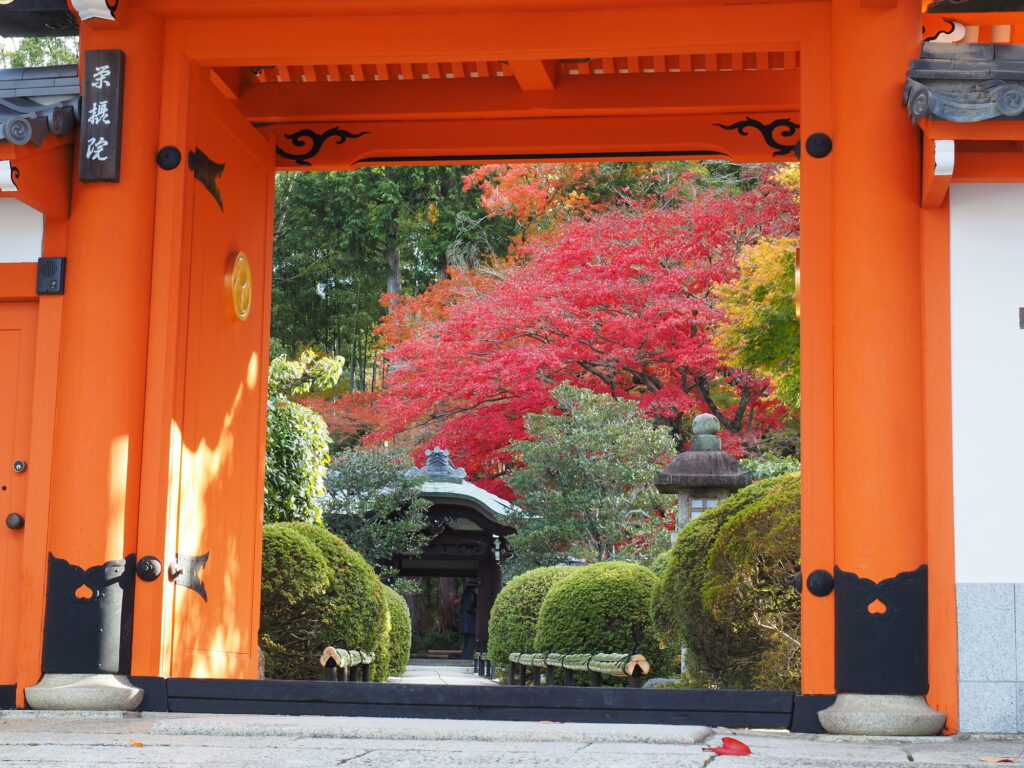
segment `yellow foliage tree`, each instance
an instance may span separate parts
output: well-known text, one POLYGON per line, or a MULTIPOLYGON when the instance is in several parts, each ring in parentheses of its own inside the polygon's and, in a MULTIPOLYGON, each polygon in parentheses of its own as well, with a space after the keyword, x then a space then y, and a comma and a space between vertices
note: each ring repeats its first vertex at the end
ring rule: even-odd
POLYGON ((796 304, 796 254, 798 242, 794 237, 774 240, 765 240, 744 249, 738 259, 740 272, 736 279, 719 285, 715 290, 725 319, 716 341, 732 366, 762 371, 771 378, 782 402, 798 409, 800 402, 800 366, 799 323, 796 304))

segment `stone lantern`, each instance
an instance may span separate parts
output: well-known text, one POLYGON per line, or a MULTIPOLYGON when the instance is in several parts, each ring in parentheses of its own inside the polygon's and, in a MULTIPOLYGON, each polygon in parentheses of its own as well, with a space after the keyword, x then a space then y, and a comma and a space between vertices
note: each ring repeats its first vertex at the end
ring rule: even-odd
POLYGON ((717 506, 722 499, 751 482, 751 474, 741 468, 733 457, 721 450, 721 440, 718 436, 721 427, 717 418, 707 413, 696 416, 692 425, 693 438, 689 449, 679 454, 663 469, 655 473, 653 482, 661 493, 678 494, 678 510, 676 518, 676 530, 673 534, 673 542, 684 525, 708 509, 717 506))

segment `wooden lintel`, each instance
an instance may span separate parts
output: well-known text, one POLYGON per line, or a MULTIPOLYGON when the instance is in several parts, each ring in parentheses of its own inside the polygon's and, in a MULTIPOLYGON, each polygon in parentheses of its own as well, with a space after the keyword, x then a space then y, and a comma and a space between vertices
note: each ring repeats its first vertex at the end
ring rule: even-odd
POLYGON ((259 128, 277 148, 277 167, 281 170, 347 170, 365 165, 466 165, 493 162, 554 162, 562 160, 595 161, 722 158, 740 162, 776 162, 796 159, 795 153, 779 154, 776 146, 768 144, 759 130, 741 132, 730 127, 749 119, 767 126, 778 120, 796 120, 796 111, 761 113, 564 118, 394 121, 330 123, 283 123, 259 128))
POLYGON ((244 87, 238 105, 241 112, 253 123, 453 119, 485 119, 490 118, 714 113, 726 110, 740 112, 796 111, 799 107, 799 74, 798 70, 571 76, 561 77, 555 90, 524 92, 513 78, 474 78, 384 82, 257 83, 244 87))
POLYGON ((513 71, 516 80, 522 90, 527 92, 534 91, 547 91, 554 90, 556 83, 556 62, 548 60, 523 60, 521 61, 510 61, 509 64, 513 71))

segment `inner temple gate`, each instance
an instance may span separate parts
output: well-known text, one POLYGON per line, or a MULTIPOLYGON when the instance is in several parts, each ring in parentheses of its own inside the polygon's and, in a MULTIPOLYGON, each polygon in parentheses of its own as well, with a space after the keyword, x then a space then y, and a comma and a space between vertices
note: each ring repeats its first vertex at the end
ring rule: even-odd
POLYGON ((977 611, 1006 599, 1012 615, 1024 573, 1012 546, 1019 523, 1000 514, 1021 496, 999 484, 1016 475, 972 459, 991 432, 966 409, 992 403, 1023 427, 1021 356, 1003 363, 1006 349, 1019 350, 1020 265, 1007 255, 1018 234, 1024 136, 1013 78, 1019 13, 926 13, 914 0, 818 0, 739 3, 678 0, 495 0, 485 6, 456 0, 13 0, 0 5, 0 35, 81 34, 80 69, 0 70, 0 391, 1 563, 10 588, 0 598, 0 684, 19 697, 46 676, 94 673, 160 677, 255 677, 274 176, 275 170, 559 159, 727 158, 738 162, 801 161, 802 176, 801 306, 803 363, 803 674, 805 694, 924 695, 949 730, 1018 730, 1016 703, 1024 667, 991 643, 1014 645, 1016 624, 990 628, 977 611), (942 95, 926 79, 938 69, 955 80, 983 70, 1011 91, 942 95), (987 391, 967 374, 982 353, 1004 376, 987 391), (984 655, 1014 660, 994 680, 984 655), (940 36, 922 52, 922 20, 940 36), (877 597, 888 613, 865 611, 877 597), (979 270, 998 286, 976 284, 979 270))

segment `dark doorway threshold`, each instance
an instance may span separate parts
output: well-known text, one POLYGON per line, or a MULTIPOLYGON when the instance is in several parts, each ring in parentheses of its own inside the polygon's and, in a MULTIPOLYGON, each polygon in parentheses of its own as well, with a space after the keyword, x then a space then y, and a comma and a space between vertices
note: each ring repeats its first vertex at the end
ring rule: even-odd
POLYGON ((234 680, 132 677, 132 683, 146 690, 142 710, 185 713, 352 716, 608 723, 698 725, 740 728, 817 729, 816 711, 829 705, 833 696, 799 696, 783 691, 692 690, 641 690, 620 688, 489 686, 439 686, 377 683, 344 683, 311 681, 234 680))

